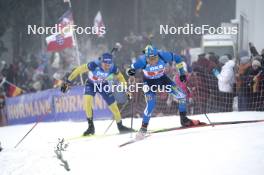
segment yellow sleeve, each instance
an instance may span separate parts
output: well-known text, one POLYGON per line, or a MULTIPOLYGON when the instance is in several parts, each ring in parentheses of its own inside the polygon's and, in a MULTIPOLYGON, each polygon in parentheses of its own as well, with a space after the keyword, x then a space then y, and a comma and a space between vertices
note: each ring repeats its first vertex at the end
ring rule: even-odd
POLYGON ((68 80, 71 81, 75 79, 78 75, 89 71, 88 66, 87 68, 87 64, 84 64, 74 69, 72 73, 69 75, 68 80))
POLYGON ((122 84, 126 85, 127 83, 122 73, 121 72, 117 72, 119 73, 115 75, 118 81, 122 84))

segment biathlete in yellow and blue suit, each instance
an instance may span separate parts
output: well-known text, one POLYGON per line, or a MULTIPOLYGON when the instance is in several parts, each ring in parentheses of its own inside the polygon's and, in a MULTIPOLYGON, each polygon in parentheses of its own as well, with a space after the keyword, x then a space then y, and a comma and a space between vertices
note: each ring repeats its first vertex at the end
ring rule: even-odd
POLYGON ((66 92, 73 80, 79 75, 83 73, 88 72, 88 78, 85 85, 84 100, 84 107, 88 122, 88 128, 83 134, 84 136, 88 135, 92 135, 95 133, 95 129, 93 121, 93 111, 92 107, 93 99, 96 93, 99 93, 107 103, 109 108, 112 113, 117 124, 118 129, 120 133, 125 133, 133 131, 131 128, 126 127, 122 124, 121 115, 115 99, 111 91, 106 91, 104 86, 109 86, 108 79, 114 76, 121 84, 126 85, 126 81, 124 77, 113 62, 113 58, 112 54, 108 53, 104 53, 98 60, 87 63, 89 64, 84 64, 74 69, 67 79, 63 84, 61 88, 61 92, 66 92), (102 86, 102 88, 98 88, 98 85, 102 86))

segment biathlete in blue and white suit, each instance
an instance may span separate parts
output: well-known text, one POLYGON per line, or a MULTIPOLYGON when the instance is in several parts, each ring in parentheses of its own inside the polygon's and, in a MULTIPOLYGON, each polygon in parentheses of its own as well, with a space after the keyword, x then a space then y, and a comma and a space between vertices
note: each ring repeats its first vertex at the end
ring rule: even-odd
POLYGON ((147 84, 147 91, 145 91, 146 107, 144 111, 143 120, 141 128, 139 132, 144 135, 147 131, 147 129, 151 115, 155 107, 156 103, 156 94, 157 90, 169 90, 165 91, 172 94, 178 99, 179 103, 180 121, 182 126, 186 127, 190 126, 199 125, 201 121, 197 120, 192 120, 186 117, 186 96, 184 92, 165 74, 165 68, 166 64, 175 61, 180 74, 180 79, 182 82, 186 82, 185 72, 183 68, 182 58, 180 56, 176 55, 171 52, 163 51, 159 50, 151 45, 147 45, 144 51, 145 54, 140 56, 131 66, 127 71, 128 76, 134 76, 137 69, 142 69, 144 74, 143 81, 146 87, 147 84))

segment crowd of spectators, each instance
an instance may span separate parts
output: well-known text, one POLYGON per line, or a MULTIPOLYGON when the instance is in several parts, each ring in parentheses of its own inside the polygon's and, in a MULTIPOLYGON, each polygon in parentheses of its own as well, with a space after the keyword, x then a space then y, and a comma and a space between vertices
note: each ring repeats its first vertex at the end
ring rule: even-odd
MULTIPOLYGON (((52 87, 51 84, 47 71, 47 66, 42 63, 42 60, 33 55, 29 55, 31 56, 22 56, 17 59, 12 63, 8 65, 5 61, 1 61, 1 66, 0 79, 2 80, 4 76, 6 81, 15 85, 20 88, 26 93, 39 91, 45 89, 52 87)), ((3 90, 7 91, 7 89, 5 89, 5 84, 3 81, 3 85, 4 89, 3 90)))
POLYGON ((42 53, 30 54, 24 54, 13 60, 12 64, 8 64, 5 60, 0 62, 0 79, 1 87, 0 91, 4 93, 8 98, 8 88, 7 84, 11 84, 10 83, 19 88, 22 89, 23 93, 29 93, 41 91, 55 87, 57 82, 63 78, 66 73, 71 71, 77 64, 76 57, 72 54, 75 53, 72 49, 67 49, 59 53, 48 53, 40 54, 42 53))
MULTIPOLYGON (((174 64, 168 66, 167 71, 168 75, 180 85, 188 95, 189 113, 193 114, 197 114, 213 112, 229 112, 234 110, 245 111, 251 110, 260 111, 264 111, 264 50, 259 54, 254 45, 250 43, 250 52, 242 51, 238 59, 232 58, 229 54, 219 56, 213 53, 199 54, 197 61, 190 63, 190 55, 182 55, 186 63, 185 68, 187 75, 187 82, 185 86, 180 84, 179 77, 176 68, 174 64)), ((8 65, 2 60, 0 70, 0 81, 1 85, 0 92, 0 96, 6 97, 6 90, 2 81, 4 76, 6 81, 10 82, 22 89, 24 93, 35 92, 55 87, 57 80, 62 79, 64 75, 77 65, 70 64, 76 62, 75 57, 71 52, 65 51, 61 53, 39 55, 21 56, 18 61, 8 65)), ((137 36, 132 33, 124 39, 122 49, 115 55, 123 61, 118 60, 118 66, 123 73, 124 71, 140 52, 143 46, 137 44, 142 42, 146 43, 150 36, 137 36), (130 48, 129 52, 126 48, 130 48)), ((158 93, 158 97, 156 113, 165 114, 175 114, 177 102, 173 97, 165 93, 158 93)), ((102 45, 96 53, 89 51, 91 57, 98 57, 101 52, 109 50, 106 45, 102 45)), ((142 104, 143 93, 135 94, 134 102, 137 104, 142 104)), ((143 110, 144 104, 134 107, 138 114, 143 110)), ((81 62, 86 62, 90 60, 80 54, 82 58, 81 62)), ((4 100, 0 100, 0 105, 1 109, 4 105, 4 100)), ((136 77, 137 82, 141 81, 142 75, 136 77)), ((85 50, 83 55, 86 55, 85 50)))
POLYGON ((192 100, 194 103, 194 114, 212 112, 229 112, 234 110, 245 111, 263 111, 264 109, 264 49, 260 55, 254 46, 250 42, 250 54, 244 51, 240 53, 239 59, 237 61, 228 55, 224 55, 219 58, 218 56, 213 53, 203 54, 199 55, 198 60, 192 64, 192 72, 187 84, 192 90, 192 100))

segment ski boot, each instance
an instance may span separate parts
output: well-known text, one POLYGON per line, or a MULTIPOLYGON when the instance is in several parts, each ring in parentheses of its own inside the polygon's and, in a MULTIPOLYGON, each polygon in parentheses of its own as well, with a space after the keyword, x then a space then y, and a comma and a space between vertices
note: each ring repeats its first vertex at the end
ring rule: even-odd
POLYGON ((186 117, 186 112, 180 112, 180 120, 182 127, 189 127, 194 126, 201 125, 204 123, 202 123, 198 120, 193 120, 186 117))
POLYGON ((142 125, 136 136, 137 141, 138 140, 140 140, 144 139, 147 133, 147 130, 148 124, 142 123, 142 125))
POLYGON ((117 123, 118 131, 119 129, 120 134, 124 134, 127 133, 135 131, 134 130, 123 125, 122 122, 123 121, 121 121, 117 123))
POLYGON ((93 120, 94 119, 89 119, 88 117, 88 128, 83 134, 83 136, 94 135, 95 131, 93 120))

